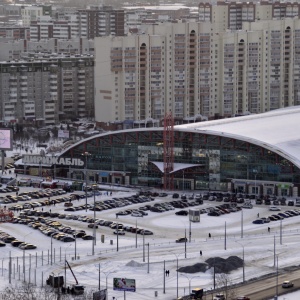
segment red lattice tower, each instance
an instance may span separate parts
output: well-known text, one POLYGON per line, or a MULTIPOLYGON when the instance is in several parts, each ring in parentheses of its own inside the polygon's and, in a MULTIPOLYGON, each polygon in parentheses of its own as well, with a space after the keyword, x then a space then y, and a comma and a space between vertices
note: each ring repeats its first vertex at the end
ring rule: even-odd
POLYGON ((166 113, 164 120, 164 131, 163 135, 164 155, 164 189, 167 190, 173 190, 173 176, 172 172, 174 168, 174 120, 171 112, 167 114, 166 113))

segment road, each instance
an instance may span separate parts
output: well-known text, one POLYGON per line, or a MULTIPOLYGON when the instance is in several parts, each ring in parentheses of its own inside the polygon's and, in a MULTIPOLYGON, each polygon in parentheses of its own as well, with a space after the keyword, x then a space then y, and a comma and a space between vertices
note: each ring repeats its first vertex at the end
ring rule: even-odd
POLYGON ((248 296, 252 300, 259 300, 270 299, 276 295, 276 286, 278 281, 278 295, 282 295, 290 292, 295 291, 300 289, 300 269, 294 271, 284 270, 279 270, 278 275, 278 280, 276 274, 275 270, 274 275, 267 278, 256 280, 258 281, 248 283, 244 285, 237 288, 235 293, 238 295, 244 295, 248 296), (283 289, 281 286, 282 282, 286 280, 291 280, 294 284, 294 288, 283 289))

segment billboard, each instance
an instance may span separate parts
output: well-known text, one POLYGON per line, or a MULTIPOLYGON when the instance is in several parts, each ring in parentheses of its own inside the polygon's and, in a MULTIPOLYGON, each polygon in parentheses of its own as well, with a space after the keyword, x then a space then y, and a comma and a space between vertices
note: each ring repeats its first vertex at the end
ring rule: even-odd
POLYGON ((69 138, 69 130, 58 130, 58 138, 69 138))
POLYGON ((135 292, 136 290, 136 286, 135 279, 119 278, 113 278, 113 290, 124 291, 128 291, 135 292))
POLYGON ((5 128, 1 128, 3 129, 0 129, 0 150, 12 150, 13 145, 12 144, 12 129, 5 128))

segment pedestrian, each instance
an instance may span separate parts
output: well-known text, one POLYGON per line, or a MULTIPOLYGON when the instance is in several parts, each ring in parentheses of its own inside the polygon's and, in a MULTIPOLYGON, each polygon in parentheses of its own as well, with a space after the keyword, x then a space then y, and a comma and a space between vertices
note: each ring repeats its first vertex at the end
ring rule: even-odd
POLYGON ((200 256, 202 256, 202 250, 200 250, 200 256))
POLYGON ((257 215, 258 219, 259 217, 259 212, 257 215))
POLYGON ((208 237, 211 238, 211 233, 210 234, 209 232, 208 237))
POLYGON ((165 271, 166 277, 168 276, 168 270, 165 271))
POLYGON ((169 278, 170 271, 168 269, 168 276, 169 278))
POLYGON ((270 234, 270 227, 268 227, 268 231, 270 234))
POLYGON ((112 196, 112 190, 110 193, 110 196, 112 196))
POLYGON ((51 214, 51 210, 50 208, 50 212, 51 214))
POLYGON ((18 175, 16 172, 16 179, 18 175))

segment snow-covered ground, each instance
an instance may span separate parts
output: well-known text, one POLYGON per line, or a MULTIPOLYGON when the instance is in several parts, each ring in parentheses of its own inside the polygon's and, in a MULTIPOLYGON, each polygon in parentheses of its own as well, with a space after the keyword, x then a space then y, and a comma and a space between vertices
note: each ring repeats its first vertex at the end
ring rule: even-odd
MULTIPOLYGON (((100 289, 108 288, 108 300, 115 296, 117 300, 123 297, 123 292, 112 290, 113 278, 131 278, 136 280, 136 292, 127 292, 128 298, 133 300, 154 299, 174 299, 177 295, 177 258, 179 267, 187 266, 202 262, 211 257, 219 256, 225 258, 234 255, 242 257, 244 248, 245 268, 245 276, 246 280, 265 274, 275 272, 274 259, 278 254, 279 269, 285 267, 298 264, 299 245, 298 241, 300 216, 290 218, 282 220, 282 245, 280 235, 280 221, 259 225, 251 224, 259 212, 260 217, 271 215, 266 205, 255 205, 253 209, 244 209, 243 213, 237 212, 223 215, 219 217, 211 217, 203 214, 199 223, 190 223, 187 216, 175 216, 175 210, 162 213, 147 212, 149 215, 142 218, 136 218, 129 216, 120 216, 117 220, 115 213, 123 208, 118 208, 95 213, 97 218, 115 221, 128 225, 148 229, 154 232, 154 236, 145 236, 145 241, 141 235, 127 232, 125 236, 119 236, 117 249, 117 238, 112 229, 101 226, 96 230, 97 239, 93 254, 92 241, 76 240, 76 252, 77 260, 75 260, 75 243, 65 243, 52 239, 53 258, 51 266, 51 238, 44 235, 39 231, 26 225, 2 223, 0 229, 13 235, 18 239, 38 245, 37 250, 29 250, 25 252, 8 244, 0 249, 0 259, 3 265, 3 269, 0 273, 0 291, 9 284, 8 271, 9 256, 12 256, 12 283, 21 282, 24 278, 23 267, 25 271, 25 280, 40 286, 44 283, 49 274, 64 275, 65 257, 70 263, 79 283, 96 291, 99 285, 99 266, 100 268, 100 289), (191 242, 187 242, 186 253, 184 243, 175 243, 176 238, 185 236, 189 237, 191 231, 191 242), (170 270, 169 278, 164 276, 164 264, 166 270, 170 270), (103 234, 105 239, 104 243, 100 242, 103 234), (25 254, 24 267, 23 264, 23 254, 25 254), (202 250, 202 256, 198 253, 202 250)), ((209 291, 213 286, 212 270, 202 273, 187 274, 183 273, 178 273, 178 295, 187 295, 190 287, 203 287, 209 291)), ((92 234, 92 229, 87 228, 87 223, 74 220, 56 219, 63 224, 79 229, 83 229, 92 234)), ((128 196, 135 192, 122 192, 114 190, 113 196, 96 196, 96 200, 102 200, 128 196)), ((233 284, 242 281, 242 268, 230 273, 228 277, 233 284)), ((93 216, 94 212, 85 210, 65 213, 93 216)), ((63 211, 63 203, 58 205, 44 208, 44 210, 63 211)), ((214 201, 207 201, 198 208, 205 208, 221 204, 214 201)), ((68 286, 76 282, 68 269, 66 273, 68 286)), ((167 202, 172 201, 171 195, 165 198, 157 198, 155 202, 167 202)), ((288 294, 278 299, 297 299, 288 294)), ((86 203, 84 198, 79 201, 75 201, 74 205, 86 203)), ((130 206, 131 207, 143 207, 144 203, 130 206)), ((294 207, 282 207, 283 211, 294 207)), ((93 203, 93 198, 88 198, 89 203, 93 203)))

